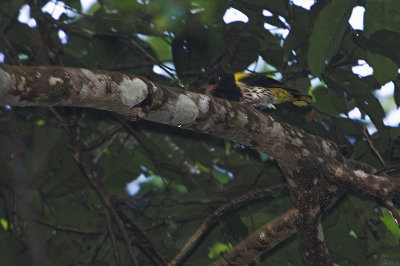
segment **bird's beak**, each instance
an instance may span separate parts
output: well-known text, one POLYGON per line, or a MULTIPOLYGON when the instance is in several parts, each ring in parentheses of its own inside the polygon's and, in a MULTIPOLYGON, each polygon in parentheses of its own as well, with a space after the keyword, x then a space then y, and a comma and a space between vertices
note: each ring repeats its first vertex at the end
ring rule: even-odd
POLYGON ((207 86, 205 90, 205 94, 208 95, 212 95, 214 91, 217 86, 217 84, 211 84, 207 85, 207 86))

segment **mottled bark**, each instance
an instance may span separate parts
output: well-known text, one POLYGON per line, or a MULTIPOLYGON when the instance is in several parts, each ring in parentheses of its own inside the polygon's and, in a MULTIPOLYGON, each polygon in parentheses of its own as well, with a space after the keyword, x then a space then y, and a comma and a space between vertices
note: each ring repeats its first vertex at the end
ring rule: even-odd
MULTIPOLYGON (((306 263, 314 266, 321 263, 325 265, 332 263, 326 246, 320 221, 322 201, 331 202, 323 196, 327 187, 336 194, 339 184, 371 195, 386 201, 393 199, 400 200, 400 183, 386 177, 374 175, 374 169, 368 166, 353 163, 345 159, 333 142, 307 133, 267 114, 258 111, 248 106, 201 94, 171 88, 154 83, 142 77, 121 73, 62 67, 23 67, 0 65, 0 104, 16 106, 67 106, 96 108, 116 112, 130 119, 146 119, 156 122, 184 128, 234 141, 268 154, 276 159, 285 174, 291 190, 292 201, 298 216, 294 221, 306 263)), ((275 245, 269 244, 262 251, 275 245)))

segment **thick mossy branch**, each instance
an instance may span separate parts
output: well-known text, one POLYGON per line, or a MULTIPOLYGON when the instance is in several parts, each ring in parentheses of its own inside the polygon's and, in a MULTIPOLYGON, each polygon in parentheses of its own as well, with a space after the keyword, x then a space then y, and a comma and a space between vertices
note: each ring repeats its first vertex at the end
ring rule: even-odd
POLYGON ((258 111, 249 106, 201 94, 171 88, 154 83, 142 77, 120 73, 76 68, 42 66, 44 67, 24 67, 4 65, 0 65, 0 104, 16 106, 64 106, 87 107, 113 111, 131 119, 144 119, 180 127, 204 133, 231 140, 266 153, 275 158, 289 175, 310 165, 318 171, 319 176, 341 184, 349 185, 363 192, 383 198, 394 198, 399 199, 400 191, 400 185, 390 179, 370 174, 362 169, 353 169, 344 163, 344 159, 340 154, 335 144, 330 141, 307 133, 269 115, 258 111), (299 163, 306 160, 307 164, 299 163))
MULTIPOLYGON (((131 120, 144 119, 187 129, 231 140, 268 154, 278 162, 289 184, 294 210, 288 214, 291 220, 290 226, 283 230, 275 230, 273 225, 254 235, 258 240, 266 231, 270 236, 279 235, 278 239, 282 240, 294 233, 294 225, 303 250, 303 256, 308 265, 328 265, 332 263, 324 238, 321 222, 321 216, 324 209, 323 203, 336 201, 337 195, 343 192, 337 185, 344 185, 351 189, 360 191, 387 201, 394 199, 400 200, 400 183, 387 177, 373 175, 374 170, 361 164, 353 164, 343 157, 335 144, 330 141, 307 133, 265 113, 260 112, 249 106, 201 94, 175 89, 154 83, 142 77, 122 73, 62 67, 25 67, 0 65, 0 104, 22 107, 29 106, 67 106, 96 108, 115 112, 131 120), (335 195, 325 197, 327 191, 335 195)), ((254 245, 255 253, 252 248, 229 253, 222 264, 239 258, 246 264, 255 254, 259 254, 279 243, 268 237, 254 245)), ((181 262, 193 247, 183 251, 172 261, 181 262)))

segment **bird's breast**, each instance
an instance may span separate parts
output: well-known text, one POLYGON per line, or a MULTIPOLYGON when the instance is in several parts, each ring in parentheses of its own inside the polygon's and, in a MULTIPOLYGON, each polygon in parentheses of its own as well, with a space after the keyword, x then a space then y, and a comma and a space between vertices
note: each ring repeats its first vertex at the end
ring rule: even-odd
POLYGON ((243 86, 241 87, 242 95, 242 102, 249 104, 256 108, 264 108, 268 106, 277 102, 277 100, 274 94, 269 90, 265 88, 261 87, 253 87, 243 86))

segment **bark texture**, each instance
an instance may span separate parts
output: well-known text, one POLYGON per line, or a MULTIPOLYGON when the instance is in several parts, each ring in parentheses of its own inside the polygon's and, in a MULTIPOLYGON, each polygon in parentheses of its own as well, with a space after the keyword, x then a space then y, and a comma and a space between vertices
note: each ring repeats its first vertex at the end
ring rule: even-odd
MULTIPOLYGON (((145 119, 220 137, 234 141, 268 154, 276 159, 288 181, 294 209, 255 233, 246 240, 233 251, 228 251, 216 265, 231 264, 239 261, 245 263, 290 236, 296 231, 300 242, 304 260, 309 265, 333 265, 324 239, 321 216, 327 205, 332 205, 343 192, 339 187, 345 187, 358 190, 386 201, 400 200, 400 183, 384 176, 374 175, 375 171, 372 167, 352 162, 344 158, 335 144, 328 140, 309 134, 274 117, 256 110, 249 106, 183 90, 179 90, 156 84, 142 77, 120 73, 64 67, 25 67, 0 65, 0 104, 23 107, 28 106, 68 106, 96 108, 115 112, 132 120, 145 119)), ((179 264, 190 251, 190 246, 171 263, 179 264)))

